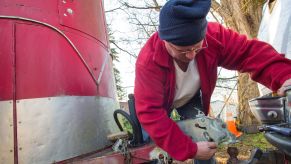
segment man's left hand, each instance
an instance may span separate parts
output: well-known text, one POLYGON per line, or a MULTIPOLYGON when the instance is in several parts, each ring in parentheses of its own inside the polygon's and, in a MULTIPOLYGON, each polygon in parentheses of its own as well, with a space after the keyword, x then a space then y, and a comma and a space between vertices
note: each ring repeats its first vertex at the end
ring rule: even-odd
POLYGON ((285 92, 286 87, 291 86, 291 79, 286 80, 282 85, 281 88, 278 89, 277 94, 280 96, 284 96, 285 95, 284 91, 285 92))

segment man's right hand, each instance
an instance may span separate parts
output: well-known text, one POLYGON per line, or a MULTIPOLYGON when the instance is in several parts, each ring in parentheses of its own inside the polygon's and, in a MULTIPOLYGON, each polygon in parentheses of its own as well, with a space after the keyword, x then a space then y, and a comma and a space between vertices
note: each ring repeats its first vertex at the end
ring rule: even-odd
POLYGON ((207 160, 214 156, 214 154, 215 154, 217 150, 217 146, 215 142, 196 142, 197 146, 197 152, 195 157, 193 158, 200 160, 207 160))

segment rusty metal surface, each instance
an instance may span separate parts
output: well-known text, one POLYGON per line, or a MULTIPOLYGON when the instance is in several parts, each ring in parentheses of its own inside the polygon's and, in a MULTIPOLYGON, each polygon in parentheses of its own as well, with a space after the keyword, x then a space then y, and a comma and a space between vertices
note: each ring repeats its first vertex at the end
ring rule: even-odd
MULTIPOLYGON (((109 154, 99 157, 95 157, 77 160, 77 161, 70 162, 68 163, 81 164, 123 164, 125 160, 124 156, 120 153, 109 153, 109 154)), ((135 148, 132 148, 129 150, 131 155, 131 161, 133 164, 150 162, 150 153, 155 147, 155 145, 153 144, 148 144, 143 146, 135 148)))

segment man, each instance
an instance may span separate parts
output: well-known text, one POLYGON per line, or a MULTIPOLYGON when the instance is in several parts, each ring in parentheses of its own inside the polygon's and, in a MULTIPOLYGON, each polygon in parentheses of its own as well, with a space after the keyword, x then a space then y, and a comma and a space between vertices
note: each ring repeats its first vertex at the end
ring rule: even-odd
POLYGON ((201 109, 207 115, 209 111, 210 98, 215 86, 217 78, 217 67, 220 66, 232 70, 237 70, 241 72, 249 72, 253 80, 260 82, 275 91, 279 89, 279 94, 283 94, 284 87, 291 84, 291 61, 284 58, 279 54, 268 44, 255 40, 248 40, 246 36, 237 33, 224 27, 217 23, 207 23, 206 16, 210 8, 211 0, 169 0, 163 7, 160 13, 159 21, 160 23, 158 32, 152 35, 140 52, 136 64, 136 71, 135 88, 134 92, 137 115, 142 126, 148 133, 154 142, 176 160, 184 160, 193 158, 200 161, 198 162, 210 163, 209 159, 215 154, 217 145, 213 142, 199 142, 195 143, 179 129, 175 122, 168 117, 171 111, 176 108, 183 119, 193 118, 197 112, 196 109, 201 109))

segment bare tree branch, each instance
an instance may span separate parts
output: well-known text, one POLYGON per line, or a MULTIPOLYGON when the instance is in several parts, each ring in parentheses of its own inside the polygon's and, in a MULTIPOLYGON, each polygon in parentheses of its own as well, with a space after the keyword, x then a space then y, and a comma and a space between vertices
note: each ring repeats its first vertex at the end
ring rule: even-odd
POLYGON ((135 6, 128 4, 130 3, 125 2, 121 2, 125 7, 135 9, 145 10, 152 9, 158 11, 160 10, 162 6, 156 5, 158 6, 135 6))
POLYGON ((235 80, 233 79, 237 80, 238 76, 234 76, 232 77, 228 77, 224 78, 220 77, 217 79, 222 80, 235 80))
POLYGON ((128 51, 124 49, 119 46, 114 42, 111 41, 110 43, 112 43, 114 45, 120 50, 126 53, 135 58, 137 58, 137 56, 135 54, 131 53, 128 51))
POLYGON ((144 24, 141 23, 139 19, 138 20, 135 14, 135 17, 132 19, 135 19, 139 24, 140 25, 147 36, 150 37, 151 34, 149 33, 144 25, 144 24))
POLYGON ((112 12, 114 12, 118 10, 123 10, 121 9, 123 8, 119 7, 117 8, 116 8, 108 10, 105 11, 105 14, 112 12))
POLYGON ((230 16, 231 16, 228 11, 215 0, 211 0, 212 3, 211 6, 213 10, 213 12, 216 12, 224 18, 226 18, 230 16))
MULTIPOLYGON (((216 85, 217 88, 222 88, 232 90, 233 88, 226 86, 216 85)), ((235 90, 237 90, 236 88, 235 90)))

